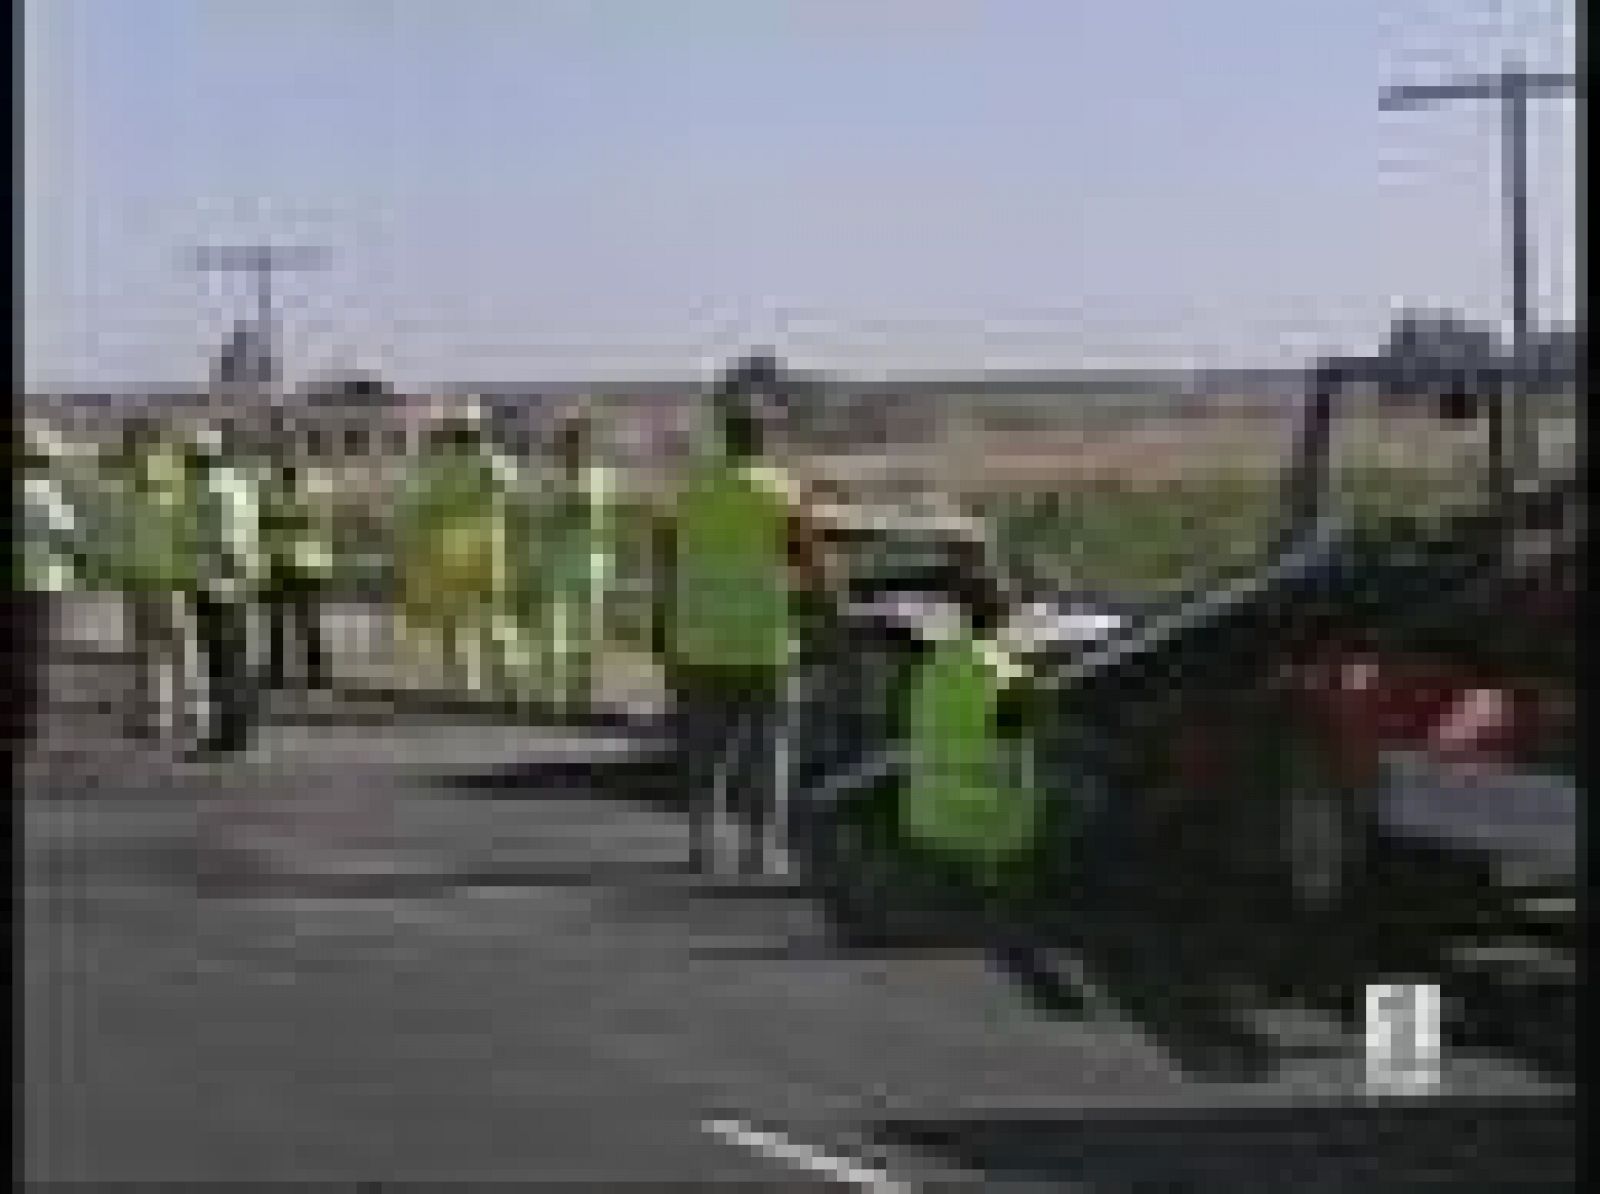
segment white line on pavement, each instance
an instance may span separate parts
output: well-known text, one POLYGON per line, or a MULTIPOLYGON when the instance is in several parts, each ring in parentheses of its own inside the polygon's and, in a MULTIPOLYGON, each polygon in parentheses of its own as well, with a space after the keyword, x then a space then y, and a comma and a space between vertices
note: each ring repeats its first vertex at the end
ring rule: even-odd
POLYGON ((911 1194, 911 1186, 890 1179, 884 1171, 797 1143, 778 1133, 763 1131, 741 1121, 731 1120, 707 1121, 703 1126, 708 1133, 767 1157, 846 1183, 883 1194, 911 1194))

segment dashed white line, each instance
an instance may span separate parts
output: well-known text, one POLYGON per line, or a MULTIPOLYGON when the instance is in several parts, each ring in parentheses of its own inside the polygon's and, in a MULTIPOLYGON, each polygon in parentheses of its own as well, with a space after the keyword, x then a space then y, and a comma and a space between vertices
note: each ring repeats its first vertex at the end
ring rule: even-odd
POLYGON ((703 1127, 710 1134, 774 1160, 879 1194, 911 1194, 912 1187, 889 1177, 883 1170, 792 1141, 779 1133, 764 1131, 738 1120, 717 1120, 704 1122, 703 1127))

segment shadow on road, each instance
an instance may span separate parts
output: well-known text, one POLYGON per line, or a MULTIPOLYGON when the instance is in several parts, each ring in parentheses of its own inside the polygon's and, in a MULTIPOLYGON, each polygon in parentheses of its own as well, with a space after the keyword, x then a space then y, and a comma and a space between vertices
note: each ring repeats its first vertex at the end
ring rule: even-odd
POLYGON ((436 870, 387 870, 365 873, 356 870, 318 874, 286 872, 242 856, 225 862, 215 862, 197 873, 202 895, 233 897, 289 891, 299 894, 360 899, 385 898, 431 898, 469 889, 513 889, 588 888, 636 891, 646 896, 663 891, 678 890, 697 880, 685 862, 610 861, 568 866, 442 867, 436 870))
POLYGON ((982 1173, 989 1181, 1044 1182, 1050 1187, 1110 1192, 1154 1191, 1280 1194, 1284 1191, 1407 1191, 1576 1190, 1576 1127, 1571 1099, 1518 1102, 1464 1101, 1148 1112, 1077 1111, 1057 1116, 997 1115, 968 1119, 887 1120, 875 1129, 882 1145, 925 1153, 982 1173))
POLYGON ((605 746, 584 757, 581 735, 575 732, 571 748, 552 758, 550 753, 477 769, 454 771, 430 777, 430 783, 442 791, 462 797, 519 800, 550 793, 632 803, 682 812, 684 804, 676 784, 669 749, 664 739, 649 727, 635 727, 625 735, 607 733, 605 746))

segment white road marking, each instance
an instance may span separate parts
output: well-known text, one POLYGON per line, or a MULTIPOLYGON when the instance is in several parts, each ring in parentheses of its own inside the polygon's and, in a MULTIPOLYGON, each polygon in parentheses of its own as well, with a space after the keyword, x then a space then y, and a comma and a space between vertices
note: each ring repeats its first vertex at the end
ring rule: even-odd
POLYGON ((881 1170, 792 1141, 779 1133, 763 1131, 741 1121, 719 1120, 703 1123, 703 1130, 728 1142, 790 1165, 881 1194, 911 1194, 911 1186, 893 1180, 881 1170))

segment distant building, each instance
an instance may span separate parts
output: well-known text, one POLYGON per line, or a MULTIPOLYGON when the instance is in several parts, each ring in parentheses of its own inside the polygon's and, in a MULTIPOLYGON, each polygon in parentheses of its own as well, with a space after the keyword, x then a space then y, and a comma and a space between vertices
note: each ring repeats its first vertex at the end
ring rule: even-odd
POLYGON ((278 405, 281 420, 292 429, 298 445, 308 456, 321 460, 339 457, 357 459, 388 454, 403 454, 406 448, 406 411, 410 400, 376 375, 359 371, 343 371, 319 376, 286 395, 278 405))
POLYGON ((281 445, 339 492, 356 501, 381 498, 390 491, 413 444, 412 417, 418 399, 397 391, 382 378, 363 371, 340 371, 316 377, 283 396, 274 409, 281 445))

